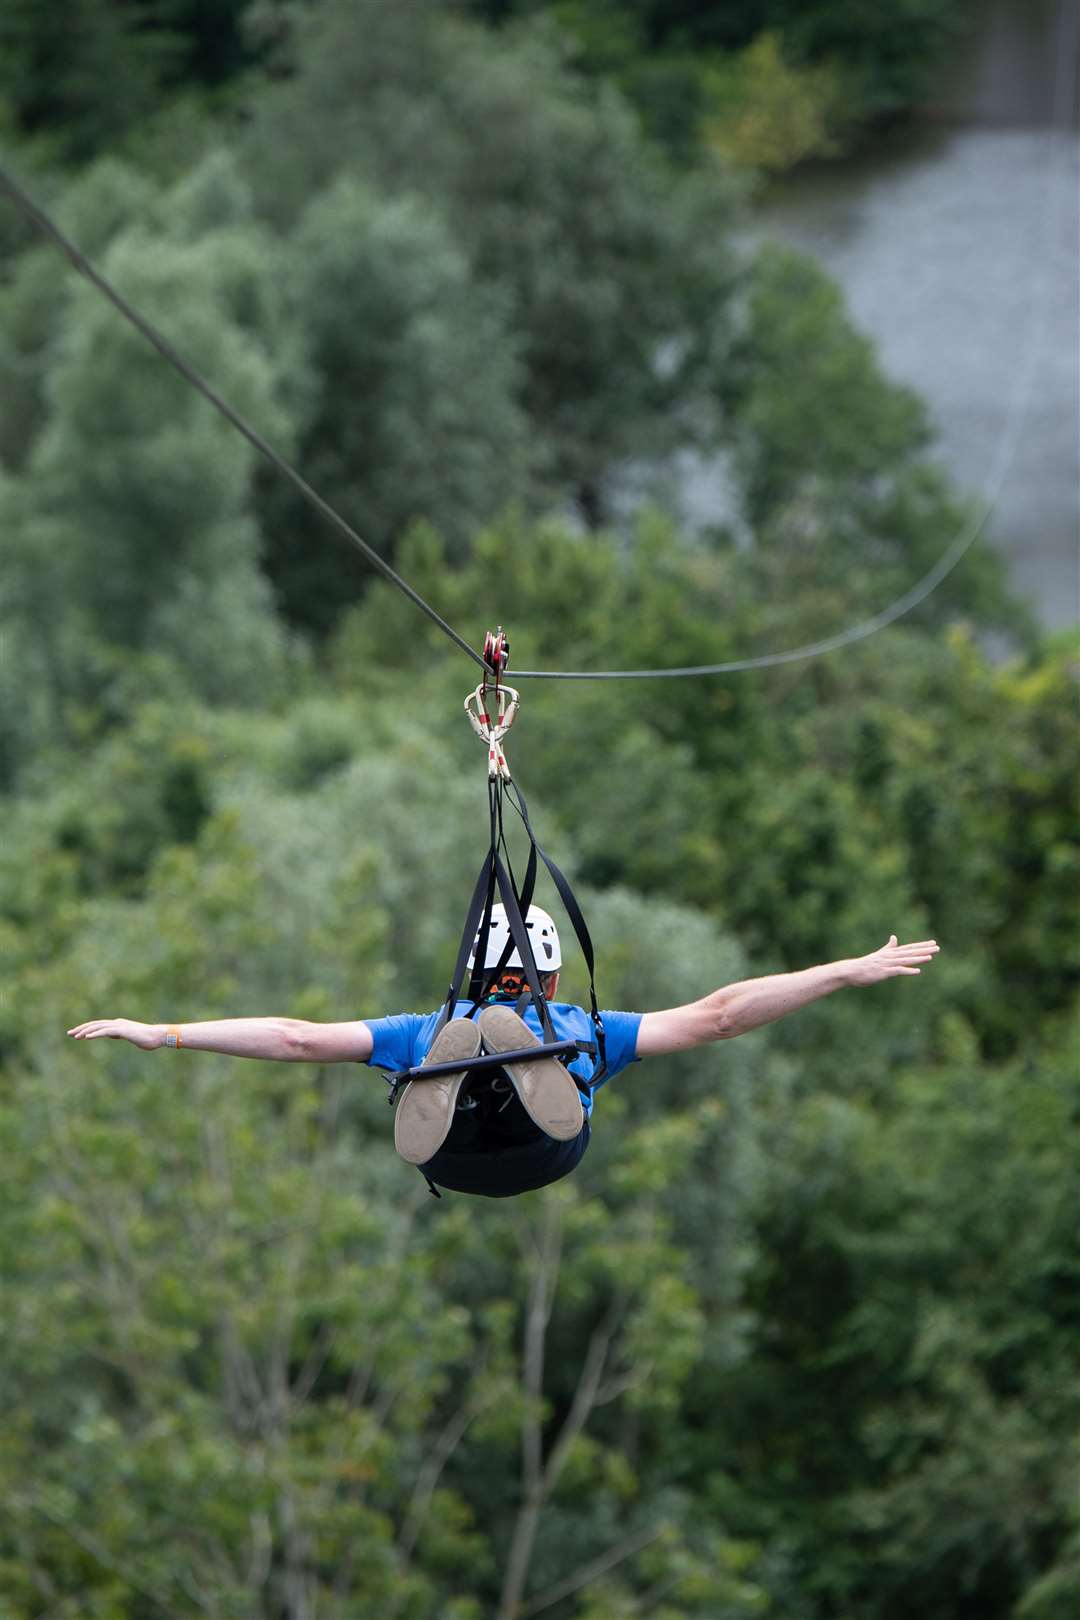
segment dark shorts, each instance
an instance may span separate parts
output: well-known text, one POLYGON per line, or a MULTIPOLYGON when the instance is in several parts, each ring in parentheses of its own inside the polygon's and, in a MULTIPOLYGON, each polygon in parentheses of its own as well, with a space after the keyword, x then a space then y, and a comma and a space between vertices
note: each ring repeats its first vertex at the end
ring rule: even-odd
POLYGON ((443 1189, 490 1197, 509 1197, 543 1187, 569 1174, 582 1159, 590 1141, 590 1126, 587 1118, 578 1136, 568 1141, 557 1141, 541 1131, 529 1117, 515 1093, 496 1093, 489 1074, 465 1081, 452 1127, 442 1147, 421 1169, 426 1178, 443 1189), (475 1108, 461 1108, 461 1100, 475 1101, 475 1108))

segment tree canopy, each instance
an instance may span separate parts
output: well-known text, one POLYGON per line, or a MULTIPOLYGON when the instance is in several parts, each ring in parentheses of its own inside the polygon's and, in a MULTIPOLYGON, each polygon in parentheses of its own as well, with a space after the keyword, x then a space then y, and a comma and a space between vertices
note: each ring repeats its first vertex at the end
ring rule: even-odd
MULTIPOLYGON (((5 1620, 296 1620, 376 1614, 398 1620, 907 1620, 1061 1620, 1080 1600, 1076 1009, 1076 647, 1044 638, 979 546, 914 615, 838 655, 718 680, 528 684, 508 748, 545 842, 585 896, 605 1006, 677 1006, 738 978, 866 952, 893 930, 944 944, 932 976, 837 996, 752 1036, 634 1067, 598 1094, 593 1144, 573 1179, 512 1202, 432 1198, 394 1154, 382 1080, 373 1071, 67 1043, 77 1019, 116 1012, 155 1021, 263 1013, 335 1021, 438 1003, 485 834, 484 758, 460 711, 476 671, 412 604, 368 572, 68 266, 9 218, 0 306, 3 575, 0 1085, 0 1390, 0 1608, 5 1620)), ((939 463, 922 403, 888 377, 827 277, 806 257, 746 248, 742 157, 672 159, 644 108, 672 107, 692 48, 742 118, 748 71, 806 96, 779 134, 798 144, 832 73, 867 71, 867 105, 900 105, 949 23, 943 7, 562 5, 547 22, 447 3, 119 6, 82 0, 66 36, 39 6, 10 6, 2 92, 16 157, 83 249, 473 645, 502 622, 519 669, 703 664, 796 646, 876 612, 931 567, 973 515, 939 463), (731 498, 699 532, 683 527, 667 499, 689 453, 724 467, 731 498)), ((571 959, 563 993, 585 992, 571 959)))

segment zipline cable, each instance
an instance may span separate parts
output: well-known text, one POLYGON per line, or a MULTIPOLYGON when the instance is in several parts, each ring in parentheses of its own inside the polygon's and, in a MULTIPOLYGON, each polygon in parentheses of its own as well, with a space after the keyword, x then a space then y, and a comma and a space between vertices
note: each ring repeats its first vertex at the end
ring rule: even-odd
POLYGON ((77 271, 87 278, 190 384, 198 390, 247 440, 267 460, 293 484, 302 495, 344 537, 358 549, 367 561, 416 605, 476 663, 484 668, 482 657, 377 553, 225 399, 109 282, 12 176, 0 165, 0 186, 43 232, 51 238, 77 271))
MULTIPOLYGON (((853 644, 894 623, 923 602, 957 566, 983 532, 1006 482, 1030 405, 1046 312, 1046 299, 1033 300, 1034 312, 1026 355, 981 506, 969 524, 961 530, 931 569, 910 589, 873 616, 831 636, 784 651, 705 665, 595 671, 513 670, 514 679, 604 680, 694 677, 749 672, 817 657, 853 644)), ((473 661, 486 669, 483 658, 357 533, 255 429, 251 427, 142 315, 125 300, 7 171, 0 167, 0 185, 73 264, 222 415, 299 490, 306 500, 379 571, 431 619, 473 661)), ((1055 51, 1056 78, 1052 103, 1049 139, 1066 134, 1060 114, 1069 96, 1069 73, 1076 54, 1076 39, 1055 51)), ((1050 258, 1049 250, 1042 255, 1043 277, 1050 258)), ((1048 187, 1052 187, 1054 164, 1048 164, 1048 187)))

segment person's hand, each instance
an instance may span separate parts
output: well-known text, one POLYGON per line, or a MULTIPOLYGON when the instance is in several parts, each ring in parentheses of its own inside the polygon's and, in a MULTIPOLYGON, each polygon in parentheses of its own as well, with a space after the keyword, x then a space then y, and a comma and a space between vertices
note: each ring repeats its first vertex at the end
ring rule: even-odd
POLYGON ((66 1033, 77 1040, 94 1039, 104 1037, 126 1040, 144 1050, 153 1050, 164 1044, 165 1026, 153 1025, 126 1019, 106 1019, 86 1022, 72 1028, 66 1033))
POLYGON ((887 943, 878 950, 859 958, 851 959, 849 983, 854 986, 873 985, 891 977, 920 974, 920 964, 930 962, 940 949, 937 942, 933 940, 899 946, 896 935, 891 935, 887 943))

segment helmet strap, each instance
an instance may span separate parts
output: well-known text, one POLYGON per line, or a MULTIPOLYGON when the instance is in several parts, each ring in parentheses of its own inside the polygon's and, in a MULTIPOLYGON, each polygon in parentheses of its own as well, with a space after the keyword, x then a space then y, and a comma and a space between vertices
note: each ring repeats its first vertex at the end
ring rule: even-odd
POLYGON ((503 969, 496 981, 490 986, 484 1000, 488 1003, 498 1001, 516 1001, 524 994, 528 997, 529 989, 527 976, 523 969, 517 968, 503 969))

